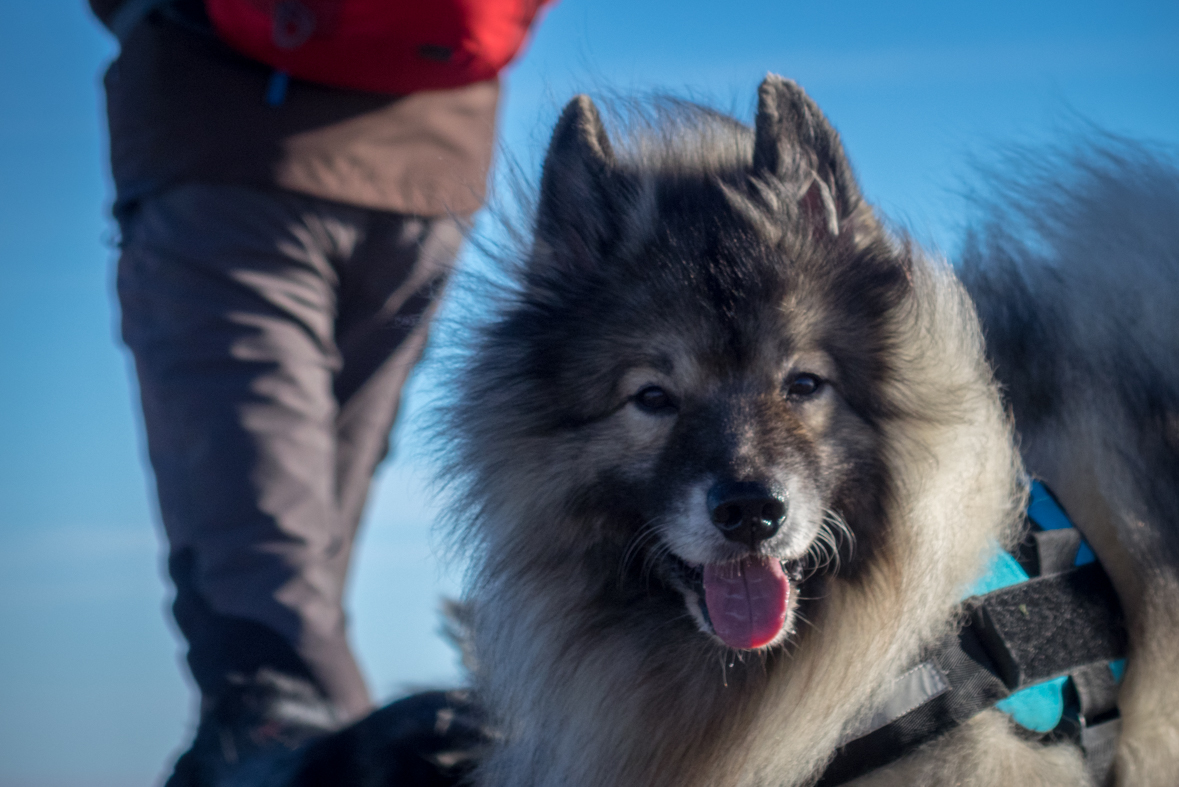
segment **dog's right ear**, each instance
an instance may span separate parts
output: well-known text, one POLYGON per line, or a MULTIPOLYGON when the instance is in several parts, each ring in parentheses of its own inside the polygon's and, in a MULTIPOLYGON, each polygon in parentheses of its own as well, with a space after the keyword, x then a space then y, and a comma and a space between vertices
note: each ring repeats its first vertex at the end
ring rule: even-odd
POLYGON ((566 105, 554 131, 543 166, 537 215, 537 238, 568 265, 591 265, 600 258, 610 240, 617 232, 617 207, 611 200, 611 186, 616 178, 614 152, 598 111, 588 96, 579 94, 566 105))

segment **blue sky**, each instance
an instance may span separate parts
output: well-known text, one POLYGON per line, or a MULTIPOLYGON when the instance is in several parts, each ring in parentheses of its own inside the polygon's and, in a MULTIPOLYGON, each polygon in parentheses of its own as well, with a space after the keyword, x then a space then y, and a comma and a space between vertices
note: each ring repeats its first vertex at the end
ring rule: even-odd
MULTIPOLYGON (((99 74, 117 49, 78 0, 0 1, 0 334, 0 787, 102 787, 154 783, 171 753, 185 739, 191 700, 165 607, 157 529, 141 462, 140 438, 126 356, 117 342, 112 296, 113 248, 99 74)), ((666 90, 707 101, 749 118, 757 82, 769 70, 797 78, 839 127, 870 199, 922 239, 952 252, 961 229, 962 193, 973 161, 987 163, 1011 143, 1050 142, 1087 120, 1113 131, 1179 146, 1179 5, 1170 0, 1134 1, 810 3, 734 1, 724 3, 563 0, 547 17, 529 53, 509 72, 502 121, 504 146, 527 167, 535 165, 558 109, 573 92, 666 90)), ((458 675, 451 655, 435 634, 437 597, 457 587, 427 538, 434 511, 422 488, 425 471, 415 454, 423 411, 412 405, 433 387, 428 371, 414 380, 409 411, 399 429, 400 454, 380 475, 350 593, 357 648, 378 696, 458 675)))

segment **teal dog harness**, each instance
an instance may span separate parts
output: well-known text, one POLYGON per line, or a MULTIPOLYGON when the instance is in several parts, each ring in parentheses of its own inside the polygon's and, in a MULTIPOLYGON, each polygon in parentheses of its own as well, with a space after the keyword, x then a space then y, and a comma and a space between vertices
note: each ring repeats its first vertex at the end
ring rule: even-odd
POLYGON ((1112 764, 1120 723, 1115 700, 1125 664, 1126 634, 1119 601, 1100 564, 1051 492, 1040 481, 1031 481, 1026 537, 1011 554, 997 548, 985 575, 970 588, 962 604, 966 622, 962 629, 923 653, 921 661, 895 680, 882 703, 845 733, 839 750, 818 785, 834 787, 893 761, 993 706, 1028 731, 1053 740, 1070 740, 1081 746, 1096 783, 1102 783, 1112 764))
MULTIPOLYGON (((1045 733, 1055 730, 1062 720, 1065 710, 1068 674, 1017 691, 996 703, 995 707, 1009 715, 1014 721, 1030 731, 1045 733)), ((1034 532, 1074 530, 1074 526, 1061 506, 1041 482, 1032 481, 1027 517, 1039 530, 1034 532)), ((971 589, 967 597, 983 596, 990 592, 1030 581, 1029 575, 1016 557, 1004 551, 997 551, 987 573, 971 589)), ((1096 556, 1081 536, 1072 565, 1082 566, 1096 562, 1096 556)), ((1109 662, 1110 679, 1116 684, 1120 683, 1125 666, 1125 658, 1109 662)))

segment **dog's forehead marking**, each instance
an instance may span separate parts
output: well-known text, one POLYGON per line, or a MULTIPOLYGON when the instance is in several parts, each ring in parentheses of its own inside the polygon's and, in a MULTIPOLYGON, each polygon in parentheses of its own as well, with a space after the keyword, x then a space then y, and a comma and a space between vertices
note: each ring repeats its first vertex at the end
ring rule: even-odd
POLYGON ((790 354, 784 359, 783 366, 784 372, 789 373, 793 372, 800 373, 804 372, 816 374, 825 379, 830 380, 836 379, 838 375, 838 370, 832 355, 820 348, 814 345, 801 347, 795 352, 790 354))
POLYGON ((621 358, 619 378, 620 394, 629 395, 645 384, 673 385, 677 387, 698 385, 703 375, 698 355, 692 348, 690 339, 681 333, 650 337, 647 341, 651 350, 628 358, 621 358))
POLYGON ((781 332, 789 339, 792 351, 799 352, 822 350, 833 323, 841 318, 822 293, 816 292, 813 287, 801 286, 788 286, 776 308, 777 316, 781 323, 781 332))

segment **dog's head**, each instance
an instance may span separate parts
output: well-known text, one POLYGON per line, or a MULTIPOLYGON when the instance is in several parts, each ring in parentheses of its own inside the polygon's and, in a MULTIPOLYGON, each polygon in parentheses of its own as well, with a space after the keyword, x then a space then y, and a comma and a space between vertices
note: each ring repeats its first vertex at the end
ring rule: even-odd
POLYGON ((890 406, 880 387, 892 353, 887 315, 900 307, 910 286, 906 253, 886 237, 859 193, 837 135, 811 100, 793 83, 771 75, 761 86, 754 130, 698 108, 679 107, 677 119, 615 145, 590 99, 578 96, 564 109, 545 160, 536 223, 536 238, 517 297, 490 328, 470 379, 465 430, 478 436, 469 458, 484 465, 480 495, 493 485, 510 489, 522 528, 508 539, 536 565, 588 555, 644 593, 684 604, 699 631, 732 649, 751 650, 780 645, 792 632, 802 581, 822 570, 853 570, 883 528, 880 507, 889 486, 877 425, 890 406))

